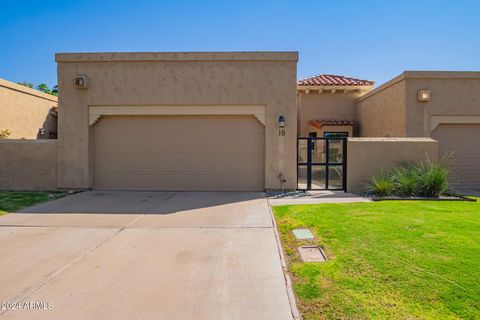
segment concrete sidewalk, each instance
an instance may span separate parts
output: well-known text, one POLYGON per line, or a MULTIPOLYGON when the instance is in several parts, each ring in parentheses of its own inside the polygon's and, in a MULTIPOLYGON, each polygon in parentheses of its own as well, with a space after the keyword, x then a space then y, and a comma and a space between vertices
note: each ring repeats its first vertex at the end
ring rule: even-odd
POLYGON ((293 319, 268 204, 264 193, 235 193, 103 192, 85 192, 27 209, 20 213, 0 217, 0 300, 7 302, 40 302, 51 303, 52 308, 45 310, 16 310, 2 311, 1 318, 10 319, 268 319, 293 319))
POLYGON ((332 191, 326 190, 324 191, 308 191, 304 193, 295 193, 291 195, 279 196, 270 196, 269 201, 272 206, 279 205, 294 205, 311 204, 334 203, 342 203, 365 202, 371 202, 371 200, 367 198, 362 197, 355 194, 348 193, 341 191, 332 191))

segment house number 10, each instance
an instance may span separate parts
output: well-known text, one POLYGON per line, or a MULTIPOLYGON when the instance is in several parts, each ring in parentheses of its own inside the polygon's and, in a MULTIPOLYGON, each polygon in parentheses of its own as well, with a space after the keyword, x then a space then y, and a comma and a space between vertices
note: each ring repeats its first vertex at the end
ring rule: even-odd
POLYGON ((285 136, 286 132, 285 133, 285 129, 281 128, 278 133, 279 133, 279 136, 285 136))

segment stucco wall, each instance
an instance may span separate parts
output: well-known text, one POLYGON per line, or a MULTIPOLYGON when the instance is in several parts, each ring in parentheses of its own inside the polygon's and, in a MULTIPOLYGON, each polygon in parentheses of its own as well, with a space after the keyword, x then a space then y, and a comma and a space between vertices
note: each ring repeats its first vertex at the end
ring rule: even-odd
POLYGON ((320 94, 316 92, 312 92, 308 94, 302 93, 298 95, 298 126, 299 136, 305 137, 308 136, 309 129, 308 121, 317 119, 328 120, 345 120, 356 121, 356 100, 360 94, 354 92, 344 93, 345 92, 333 93, 325 92, 320 94))
POLYGON ((438 157, 438 146, 437 141, 427 138, 349 138, 347 145, 347 192, 361 193, 365 190, 365 185, 372 175, 378 174, 383 170, 387 170, 401 162, 425 160, 427 155, 430 160, 435 161, 438 157))
POLYGON ((296 52, 259 52, 236 53, 112 53, 84 54, 57 54, 59 89, 59 138, 58 161, 58 186, 64 188, 87 188, 92 186, 93 165, 91 143, 92 130, 88 125, 88 106, 101 105, 190 105, 194 106, 211 105, 265 105, 266 113, 266 189, 276 189, 280 187, 277 175, 282 172, 287 181, 285 188, 296 189, 296 157, 295 152, 297 127, 296 86, 296 66, 298 57, 296 52), (86 75, 90 83, 88 89, 76 89, 73 85, 73 78, 79 75, 86 75), (286 135, 280 137, 278 133, 278 118, 282 114, 286 119, 286 135))
POLYGON ((53 127, 48 123, 52 121, 49 111, 52 107, 57 105, 57 98, 53 96, 1 79, 0 80, 0 130, 7 129, 11 131, 10 139, 18 139, 22 138, 29 139, 36 139, 40 128, 45 128, 47 129, 53 127))
MULTIPOLYGON (((415 137, 430 137, 432 129, 430 120, 432 116, 453 116, 450 120, 447 118, 443 118, 449 121, 455 122, 454 116, 475 116, 480 117, 480 72, 430 72, 408 71, 404 73, 406 80, 406 136, 415 137), (417 100, 417 92, 420 90, 430 90, 431 94, 431 100, 427 102, 421 102, 417 100)), ((472 123, 478 123, 478 120, 474 121, 472 117, 472 123)))
POLYGON ((57 144, 57 140, 16 140, 11 139, 0 141, 0 190, 55 190, 57 185, 56 178, 57 144))
POLYGON ((358 133, 360 137, 402 137, 406 136, 406 85, 403 77, 398 77, 371 91, 358 99, 357 106, 358 133))
POLYGON ((428 71, 406 71, 402 74, 358 99, 357 115, 360 126, 360 136, 367 137, 381 137, 385 136, 400 137, 431 137, 432 125, 432 118, 440 116, 445 123, 480 124, 480 72, 428 71), (422 102, 417 100, 418 90, 429 90, 431 94, 430 101, 422 102), (458 122, 459 117, 469 117, 471 121, 465 118, 458 122))

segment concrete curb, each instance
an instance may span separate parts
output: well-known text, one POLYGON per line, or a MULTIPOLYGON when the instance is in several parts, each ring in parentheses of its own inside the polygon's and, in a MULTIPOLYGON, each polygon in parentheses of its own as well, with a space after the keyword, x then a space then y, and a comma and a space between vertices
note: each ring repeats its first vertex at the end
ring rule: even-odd
POLYGON ((294 293, 291 278, 288 269, 281 242, 273 212, 272 207, 268 198, 266 198, 272 222, 279 255, 280 259, 286 287, 288 298, 293 320, 303 320, 297 307, 296 299, 294 293))

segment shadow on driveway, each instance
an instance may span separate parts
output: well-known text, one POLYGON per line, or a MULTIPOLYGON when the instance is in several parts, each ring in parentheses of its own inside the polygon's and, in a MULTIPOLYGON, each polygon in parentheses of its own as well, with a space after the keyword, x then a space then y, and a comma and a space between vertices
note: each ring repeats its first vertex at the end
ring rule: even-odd
POLYGON ((260 192, 141 192, 119 191, 88 191, 31 207, 5 216, 0 219, 0 226, 19 226, 92 227, 177 228, 198 227, 202 228, 213 227, 271 227, 272 223, 265 194, 260 192))
POLYGON ((137 191, 87 191, 56 200, 41 204, 21 210, 17 213, 46 213, 50 214, 59 213, 63 214, 68 213, 117 214, 170 214, 183 211, 201 209, 230 204, 245 202, 258 199, 265 199, 265 194, 261 192, 159 192, 137 191))

